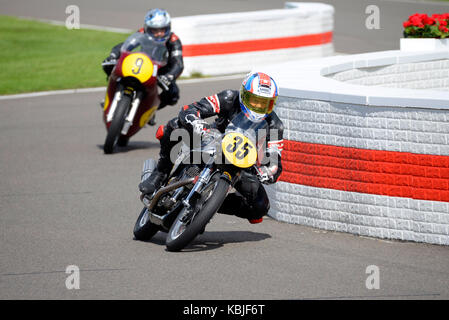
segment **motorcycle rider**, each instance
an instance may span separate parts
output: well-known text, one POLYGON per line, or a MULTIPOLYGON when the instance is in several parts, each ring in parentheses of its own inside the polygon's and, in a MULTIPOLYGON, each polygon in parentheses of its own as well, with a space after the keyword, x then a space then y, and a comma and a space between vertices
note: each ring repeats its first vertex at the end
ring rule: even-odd
POLYGON ((266 156, 270 158, 269 164, 257 167, 257 175, 249 169, 243 170, 240 180, 234 185, 236 192, 228 195, 218 212, 229 214, 248 219, 250 223, 257 223, 262 222, 263 216, 267 214, 270 206, 267 194, 262 184, 271 184, 276 182, 282 171, 281 158, 281 153, 283 145, 283 123, 273 111, 278 95, 278 88, 276 82, 269 76, 260 72, 248 74, 242 84, 240 90, 225 90, 211 96, 205 97, 198 101, 184 106, 177 117, 171 120, 164 126, 160 125, 155 136, 160 140, 161 147, 159 160, 157 166, 148 179, 139 184, 139 190, 144 194, 151 194, 163 184, 173 167, 170 157, 170 150, 178 141, 170 141, 170 135, 173 130, 183 128, 194 134, 205 134, 211 128, 215 128, 223 133, 232 118, 242 111, 251 121, 257 122, 265 119, 268 124, 268 130, 266 156), (217 115, 216 121, 211 126, 204 119, 217 115), (277 132, 277 136, 271 136, 272 132, 277 132))
MULTIPOLYGON (((138 32, 147 34, 152 39, 156 41, 164 42, 167 48, 169 55, 168 60, 168 64, 158 70, 158 80, 161 84, 162 92, 160 95, 160 103, 158 111, 168 105, 175 105, 179 99, 179 89, 175 82, 182 72, 184 68, 182 52, 182 44, 179 38, 175 33, 171 32, 171 18, 167 11, 160 9, 152 9, 147 12, 144 21, 144 27, 138 30, 138 32)), ((120 43, 113 47, 110 54, 102 63, 102 67, 108 78, 111 74, 112 70, 120 56, 120 49, 123 43, 120 43)), ((154 125, 154 117, 150 124, 154 125)))

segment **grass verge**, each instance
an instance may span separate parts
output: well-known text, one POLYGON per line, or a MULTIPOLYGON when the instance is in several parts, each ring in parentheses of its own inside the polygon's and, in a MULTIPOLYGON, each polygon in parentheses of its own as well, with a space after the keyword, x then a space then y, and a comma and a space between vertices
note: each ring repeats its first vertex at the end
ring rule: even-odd
POLYGON ((0 95, 39 91, 106 86, 106 80, 105 75, 101 67, 101 62, 109 53, 111 48, 118 43, 126 40, 127 34, 84 29, 70 30, 63 26, 57 26, 41 22, 0 15, 0 95))

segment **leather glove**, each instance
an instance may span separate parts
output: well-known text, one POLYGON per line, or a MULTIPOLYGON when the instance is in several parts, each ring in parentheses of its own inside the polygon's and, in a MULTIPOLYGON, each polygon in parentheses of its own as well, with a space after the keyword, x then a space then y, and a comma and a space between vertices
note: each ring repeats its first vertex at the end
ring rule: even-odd
POLYGON ((173 76, 169 75, 162 75, 158 76, 158 82, 162 85, 163 89, 167 91, 171 84, 173 80, 173 76))
POLYGON ((108 57, 103 60, 102 65, 102 66, 115 65, 117 62, 117 58, 115 54, 113 53, 111 53, 108 57))
POLYGON ((264 166, 260 167, 255 167, 256 171, 257 171, 257 175, 260 182, 266 184, 270 184, 274 182, 274 178, 273 174, 269 169, 268 167, 264 166))
POLYGON ((192 122, 193 132, 198 135, 202 136, 210 131, 210 124, 203 120, 196 120, 192 122))

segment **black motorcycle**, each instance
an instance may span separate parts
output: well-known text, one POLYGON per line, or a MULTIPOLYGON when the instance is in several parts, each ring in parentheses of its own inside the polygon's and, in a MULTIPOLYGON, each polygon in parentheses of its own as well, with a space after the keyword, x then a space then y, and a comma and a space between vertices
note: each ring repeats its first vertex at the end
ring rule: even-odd
MULTIPOLYGON (((203 233, 207 224, 218 210, 228 194, 239 178, 242 170, 250 169, 262 161, 268 124, 265 120, 255 123, 246 118, 243 113, 239 113, 229 124, 223 134, 213 130, 201 140, 201 144, 196 148, 191 149, 184 145, 181 150, 166 183, 151 195, 140 195, 144 206, 135 224, 134 235, 136 240, 150 240, 158 231, 167 232, 166 246, 169 251, 180 251, 185 247, 199 234, 203 233), (192 159, 201 159, 200 163, 192 164, 192 159)), ((150 176, 156 165, 156 160, 148 159, 144 163, 141 179, 143 181, 150 176)))

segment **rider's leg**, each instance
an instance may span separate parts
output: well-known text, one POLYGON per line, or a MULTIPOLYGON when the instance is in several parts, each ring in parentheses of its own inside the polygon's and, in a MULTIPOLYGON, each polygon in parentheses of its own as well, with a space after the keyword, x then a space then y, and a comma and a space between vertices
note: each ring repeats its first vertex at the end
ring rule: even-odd
POLYGON ((248 219, 250 223, 257 223, 262 222, 263 217, 267 214, 270 207, 268 196, 263 186, 259 181, 256 176, 244 171, 239 182, 236 183, 235 188, 238 192, 229 194, 218 211, 218 212, 226 214, 234 215, 238 217, 248 219))
POLYGON ((170 154, 171 150, 179 141, 171 141, 170 136, 173 130, 180 128, 179 126, 178 119, 174 118, 168 122, 166 126, 160 126, 155 136, 160 140, 160 147, 159 160, 155 169, 152 173, 146 180, 139 184, 139 189, 142 193, 147 194, 151 194, 162 185, 165 180, 173 167, 173 163, 170 158, 170 154))
POLYGON ((158 108, 158 110, 160 110, 166 106, 169 105, 174 105, 178 102, 179 98, 179 89, 176 83, 172 82, 169 87, 169 91, 163 91, 160 95, 160 104, 158 108))
MULTIPOLYGON (((173 82, 169 87, 169 91, 164 91, 159 95, 160 101, 160 105, 159 103, 158 110, 162 110, 165 106, 170 105, 175 105, 179 99, 179 89, 177 85, 173 82)), ((150 119, 148 122, 149 125, 152 126, 156 125, 155 117, 156 115, 155 113, 150 119)))

